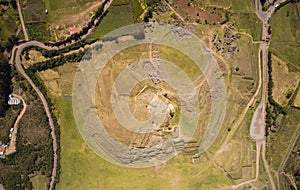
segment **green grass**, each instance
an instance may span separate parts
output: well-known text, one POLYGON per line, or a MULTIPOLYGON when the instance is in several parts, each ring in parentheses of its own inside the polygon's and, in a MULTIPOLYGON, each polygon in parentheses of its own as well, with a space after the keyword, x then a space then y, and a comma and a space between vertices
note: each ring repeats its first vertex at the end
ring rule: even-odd
POLYGON ((159 49, 159 53, 162 59, 169 61, 171 63, 173 63, 183 70, 188 76, 193 82, 200 74, 202 74, 202 72, 197 64, 190 58, 189 57, 178 50, 171 48, 170 47, 161 45, 159 49))
POLYGON ((112 6, 115 6, 126 5, 130 4, 130 1, 128 0, 115 0, 112 2, 112 6))
POLYGON ((140 20, 139 18, 142 14, 144 11, 142 7, 140 2, 138 1, 140 0, 133 0, 134 17, 135 22, 136 21, 140 20))
POLYGON ((270 134, 268 138, 268 150, 267 154, 269 165, 275 170, 277 170, 280 164, 287 152, 288 147, 292 136, 296 129, 299 124, 299 120, 300 110, 298 109, 291 108, 288 112, 288 114, 279 128, 276 133, 271 133, 270 131, 270 134))
POLYGON ((35 23, 33 24, 28 24, 26 25, 28 33, 30 39, 46 42, 47 41, 51 38, 50 34, 47 30, 46 23, 35 23))
POLYGON ((97 26, 89 37, 91 39, 102 37, 106 34, 110 32, 123 26, 129 25, 134 23, 133 17, 133 13, 132 9, 130 5, 123 5, 121 6, 114 6, 110 8, 107 14, 102 20, 98 26, 97 26))
POLYGON ((272 36, 271 44, 270 48, 273 53, 283 60, 288 63, 289 71, 300 71, 300 61, 299 63, 300 55, 300 35, 299 30, 300 32, 300 25, 299 18, 300 20, 299 12, 299 8, 297 8, 297 4, 288 4, 283 7, 276 12, 271 18, 272 36))
POLYGON ((13 33, 9 28, 7 25, 7 22, 2 19, 0 19, 0 37, 1 41, 4 40, 2 41, 7 41, 8 39, 13 33))
POLYGON ((116 166, 109 163, 99 157, 88 147, 79 134, 75 124, 72 112, 72 103, 70 97, 58 97, 58 109, 60 113, 61 137, 61 172, 60 181, 57 188, 60 189, 171 189, 197 189, 201 188, 212 189, 223 186, 225 184, 230 184, 230 182, 226 175, 217 170, 213 166, 209 168, 207 164, 201 164, 197 163, 193 164, 190 163, 190 158, 180 157, 172 159, 164 166, 153 168, 154 167, 143 169, 133 169, 116 166))
POLYGON ((231 0, 232 10, 233 12, 240 13, 254 13, 255 11, 255 4, 254 0, 231 0))
POLYGON ((255 13, 239 13, 237 14, 232 14, 231 19, 234 19, 236 22, 235 27, 241 32, 245 32, 251 35, 252 36, 254 41, 258 41, 261 40, 261 35, 262 27, 261 29, 262 23, 258 18, 255 13))
POLYGON ((32 178, 31 179, 31 180, 33 187, 34 190, 47 190, 48 188, 49 179, 46 176, 42 175, 38 175, 32 178))

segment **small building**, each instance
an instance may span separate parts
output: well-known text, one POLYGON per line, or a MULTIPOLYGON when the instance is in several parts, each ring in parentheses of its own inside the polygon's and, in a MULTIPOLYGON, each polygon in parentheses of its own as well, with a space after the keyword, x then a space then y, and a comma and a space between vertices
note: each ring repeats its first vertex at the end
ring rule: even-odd
POLYGON ((272 132, 276 132, 275 126, 273 125, 270 126, 270 131, 272 132))
POLYGON ((15 97, 14 97, 11 95, 9 95, 9 99, 8 104, 11 105, 17 105, 21 103, 19 102, 21 102, 19 98, 15 97))
POLYGON ((0 158, 3 158, 4 160, 5 156, 6 145, 1 145, 0 148, 0 158))
POLYGON ((76 33, 77 33, 77 32, 76 28, 72 28, 71 30, 70 28, 70 35, 72 35, 76 33))

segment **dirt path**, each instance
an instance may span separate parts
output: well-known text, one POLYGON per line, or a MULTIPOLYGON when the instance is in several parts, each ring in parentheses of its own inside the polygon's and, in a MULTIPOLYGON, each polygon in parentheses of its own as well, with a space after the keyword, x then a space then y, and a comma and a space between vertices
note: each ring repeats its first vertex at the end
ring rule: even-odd
POLYGON ((15 54, 16 54, 16 58, 15 61, 16 67, 19 72, 29 83, 36 92, 37 94, 40 98, 43 104, 49 123, 51 129, 51 133, 53 148, 53 167, 52 172, 49 189, 53 189, 55 181, 56 175, 58 158, 57 153, 57 143, 55 131, 55 127, 53 122, 51 113, 47 102, 43 94, 33 82, 23 69, 21 61, 21 54, 24 48, 30 46, 37 46, 48 50, 53 49, 58 49, 56 48, 51 48, 46 46, 40 42, 35 41, 32 41, 19 45, 17 50, 15 54))
POLYGON ((23 17, 22 11, 20 5, 19 0, 15 1, 17 2, 18 11, 19 15, 22 28, 25 39, 27 42, 29 39, 28 34, 26 29, 23 17))
POLYGON ((290 156, 291 152, 292 152, 295 145, 299 137, 300 133, 300 124, 299 124, 291 139, 288 147, 288 151, 285 156, 281 163, 280 164, 279 169, 278 167, 278 172, 276 173, 280 173, 277 175, 278 187, 280 187, 279 175, 280 174, 285 172, 283 172, 284 170, 284 166, 285 166, 287 161, 290 156))
MULTIPOLYGON (((24 48, 30 46, 37 46, 44 49, 49 50, 60 49, 58 48, 60 47, 49 47, 40 42, 36 41, 29 41, 18 46, 14 46, 13 49, 12 56, 9 63, 13 63, 14 57, 15 55, 15 62, 16 68, 21 75, 25 78, 36 92, 43 104, 46 114, 48 118, 49 124, 51 130, 51 134, 53 147, 53 165, 51 177, 50 181, 49 190, 50 190, 54 189, 55 181, 57 173, 58 158, 57 151, 57 141, 55 131, 55 126, 53 122, 51 113, 47 102, 43 94, 26 73, 22 65, 21 59, 21 55, 24 48)), ((114 0, 110 0, 109 2, 105 4, 104 8, 104 12, 108 9, 113 1, 114 0)), ((81 37, 81 39, 85 38, 94 28, 93 26, 88 32, 87 34, 81 37)), ((101 18, 97 18, 95 22, 99 22, 101 18)), ((75 40, 73 43, 67 44, 70 45, 76 42, 75 40)), ((25 24, 23 30, 25 30, 26 32, 25 24)), ((60 48, 64 48, 65 46, 64 45, 60 48)))
POLYGON ((18 124, 20 120, 23 116, 27 108, 27 105, 22 97, 16 94, 13 94, 14 97, 20 98, 23 104, 23 108, 19 115, 18 116, 14 124, 12 135, 9 145, 5 153, 7 155, 11 154, 12 153, 16 152, 16 141, 18 126, 18 124))
POLYGON ((262 157, 264 165, 264 167, 270 181, 271 187, 271 189, 276 190, 276 187, 273 179, 271 175, 268 163, 266 159, 266 154, 265 156, 266 150, 266 144, 265 140, 263 141, 262 142, 262 157))

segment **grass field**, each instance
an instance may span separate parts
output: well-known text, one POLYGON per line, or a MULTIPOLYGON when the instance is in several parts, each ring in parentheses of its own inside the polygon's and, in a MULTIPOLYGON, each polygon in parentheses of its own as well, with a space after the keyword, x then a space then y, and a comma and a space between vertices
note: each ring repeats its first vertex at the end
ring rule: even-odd
POLYGON ((133 3, 134 19, 134 21, 139 21, 142 20, 138 18, 142 15, 142 14, 144 11, 139 0, 133 0, 132 4, 133 3))
POLYGON ((288 67, 290 71, 295 71, 300 72, 300 61, 299 63, 300 56, 299 51, 300 53, 300 24, 299 20, 300 18, 299 11, 300 7, 300 3, 295 3, 293 4, 288 4, 281 8, 273 15, 271 19, 272 35, 270 50, 282 60, 288 63, 288 67))
MULTIPOLYGON (((62 91, 61 95, 53 94, 46 79, 42 77, 55 102, 57 107, 61 132, 61 172, 60 181, 57 188, 60 189, 171 189, 218 189, 233 182, 225 175, 225 173, 207 160, 196 160, 194 164, 191 163, 191 157, 180 154, 163 165, 144 169, 132 169, 120 167, 110 164, 95 154, 82 139, 79 133, 74 120, 72 110, 72 100, 70 92, 72 88, 71 84, 75 73, 75 69, 71 69, 72 64, 67 64, 54 70, 56 71, 45 71, 47 80, 51 76, 55 76, 52 80, 58 80, 58 86, 62 91), (59 75, 53 74, 53 72, 59 73, 59 75)), ((116 60, 123 60, 126 55, 115 57, 116 60)), ((131 49, 130 53, 134 57, 138 55, 131 49)), ((146 51, 146 49, 141 48, 146 51)))
POLYGON ((245 32, 251 35, 252 36, 254 41, 258 41, 261 40, 261 35, 262 27, 261 29, 262 23, 258 18, 255 13, 241 13, 235 14, 236 13, 232 14, 231 19, 234 19, 236 22, 235 26, 239 32, 245 32))
POLYGON ((45 42, 49 41, 51 38, 51 36, 49 30, 48 31, 46 23, 34 23, 30 24, 26 24, 27 29, 30 40, 31 39, 40 41, 45 42))
POLYGON ((300 109, 290 108, 286 117, 280 127, 278 128, 276 133, 270 133, 270 134, 268 138, 268 148, 267 157, 269 165, 275 170, 277 170, 286 153, 287 153, 287 149, 290 142, 292 136, 296 129, 299 124, 299 119, 300 109))
POLYGON ((170 62, 175 64, 183 70, 190 78, 193 81, 202 74, 202 72, 196 63, 190 58, 178 50, 164 46, 160 46, 159 49, 159 55, 160 55, 162 59, 167 60, 170 62))
POLYGON ((241 13, 254 13, 255 11, 255 3, 254 5, 255 1, 253 0, 231 0, 232 11, 234 12, 241 13))
POLYGON ((106 34, 110 32, 123 26, 129 25, 134 23, 134 18, 133 11, 131 7, 131 5, 127 4, 126 5, 116 6, 111 7, 108 12, 106 16, 102 19, 101 23, 96 27, 92 33, 88 38, 92 38, 93 39, 102 37, 106 34))
POLYGON ((33 190, 47 190, 48 188, 49 179, 45 176, 41 175, 38 175, 32 178, 31 179, 32 184, 33 188, 33 190))
POLYGON ((250 46, 251 41, 248 36, 242 35, 239 41, 239 51, 231 58, 226 61, 231 64, 232 71, 234 67, 239 67, 238 75, 232 74, 230 80, 226 82, 228 87, 227 91, 226 112, 224 123, 221 131, 216 141, 213 145, 211 149, 212 152, 216 152, 223 141, 228 133, 228 130, 231 131, 231 129, 234 124, 238 119, 238 118, 255 91, 257 87, 258 83, 258 47, 254 44, 250 46), (242 78, 245 76, 249 77, 254 79, 252 80, 247 80, 242 78))
POLYGON ((154 168, 138 169, 132 169, 119 167, 111 164, 98 157, 85 143, 79 134, 75 124, 72 112, 72 105, 71 98, 60 96, 57 101, 60 114, 61 136, 61 173, 60 182, 58 185, 58 189, 167 189, 171 188, 178 189, 197 189, 201 188, 210 189, 214 189, 230 183, 229 179, 217 169, 204 163, 199 163, 191 164, 189 159, 179 155, 165 164, 154 168))
POLYGON ((289 100, 292 96, 296 89, 300 80, 300 73, 289 72, 288 69, 287 64, 285 63, 281 60, 276 57, 276 56, 272 55, 272 77, 274 85, 273 88, 273 97, 275 101, 284 106, 286 106, 289 100))

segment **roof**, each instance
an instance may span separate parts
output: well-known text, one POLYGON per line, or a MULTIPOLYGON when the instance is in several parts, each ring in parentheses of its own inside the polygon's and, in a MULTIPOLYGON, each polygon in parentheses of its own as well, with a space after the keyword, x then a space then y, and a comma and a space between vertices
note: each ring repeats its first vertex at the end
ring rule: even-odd
POLYGON ((4 152, 6 148, 7 147, 3 145, 1 146, 0 147, 0 154, 4 154, 4 152))
POLYGON ((76 33, 77 32, 76 28, 72 28, 71 30, 70 28, 70 35, 72 35, 76 33))

